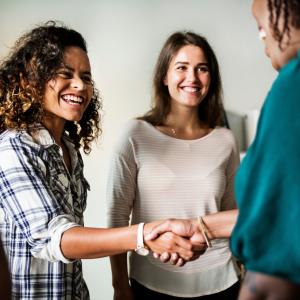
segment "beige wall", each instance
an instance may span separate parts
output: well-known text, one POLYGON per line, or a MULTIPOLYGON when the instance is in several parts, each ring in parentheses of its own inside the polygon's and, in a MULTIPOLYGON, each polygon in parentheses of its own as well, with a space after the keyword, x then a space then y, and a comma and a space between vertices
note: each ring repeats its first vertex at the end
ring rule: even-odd
MULTIPOLYGON (((259 109, 266 93, 275 74, 263 53, 263 47, 257 37, 256 25, 250 13, 251 0, 91 0, 87 1, 69 0, 53 0, 49 1, 35 0, 0 0, 0 57, 4 56, 18 35, 37 23, 50 19, 60 20, 82 33, 87 41, 95 81, 103 96, 105 113, 104 120, 104 134, 89 157, 85 157, 86 175, 92 187, 89 197, 86 221, 86 226, 106 226, 105 184, 110 151, 122 124, 129 119, 146 111, 150 102, 152 70, 159 51, 166 37, 175 30, 188 29, 205 35, 215 50, 220 63, 224 87, 226 109, 241 114, 253 109, 259 109)), ((84 266, 85 277, 89 286, 92 299, 112 299, 111 278, 108 258, 99 260, 85 261, 84 266)))

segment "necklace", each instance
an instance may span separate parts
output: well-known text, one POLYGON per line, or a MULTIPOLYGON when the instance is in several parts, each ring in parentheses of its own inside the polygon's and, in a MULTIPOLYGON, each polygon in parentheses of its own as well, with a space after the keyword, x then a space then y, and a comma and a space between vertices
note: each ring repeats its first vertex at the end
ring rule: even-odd
POLYGON ((201 138, 209 133, 212 130, 206 129, 199 129, 199 131, 192 134, 188 134, 183 132, 180 132, 180 138, 178 135, 178 129, 176 129, 173 127, 169 127, 169 135, 171 132, 171 136, 172 136, 176 138, 189 139, 197 139, 201 138))
POLYGON ((176 130, 174 128, 170 128, 172 135, 174 135, 176 138, 177 135, 176 130))

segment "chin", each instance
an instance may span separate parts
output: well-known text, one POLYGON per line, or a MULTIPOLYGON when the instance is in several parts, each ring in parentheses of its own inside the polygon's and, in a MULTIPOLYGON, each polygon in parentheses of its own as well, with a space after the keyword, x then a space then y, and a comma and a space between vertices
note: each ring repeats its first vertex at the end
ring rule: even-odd
POLYGON ((74 122, 79 122, 82 118, 84 116, 81 115, 79 116, 70 116, 64 119, 67 121, 74 122))
POLYGON ((280 70, 282 66, 281 66, 276 62, 271 60, 272 67, 277 71, 279 71, 280 70))
POLYGON ((202 101, 200 100, 196 100, 194 101, 188 101, 184 104, 188 107, 192 107, 190 108, 194 107, 198 107, 199 105, 202 101))

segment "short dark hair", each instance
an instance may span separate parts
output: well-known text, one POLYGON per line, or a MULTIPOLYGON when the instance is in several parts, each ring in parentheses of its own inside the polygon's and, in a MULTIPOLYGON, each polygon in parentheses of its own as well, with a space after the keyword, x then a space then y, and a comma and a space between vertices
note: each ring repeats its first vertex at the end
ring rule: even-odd
MULTIPOLYGON (((7 58, 0 64, 0 133, 9 128, 22 129, 27 129, 29 125, 34 125, 42 121, 43 113, 43 107, 42 103, 46 84, 49 80, 55 77, 57 70, 63 65, 64 53, 66 48, 72 46, 78 47, 87 53, 87 48, 85 40, 79 32, 69 28, 62 24, 54 21, 48 21, 26 33, 18 39, 7 58)), ((102 105, 96 88, 94 87, 93 97, 82 118, 79 122, 66 122, 65 129, 78 149, 81 145, 87 154, 90 150, 90 143, 101 131, 99 110, 102 105)))
POLYGON ((180 31, 172 34, 166 41, 159 55, 154 72, 153 83, 153 92, 152 109, 139 119, 145 120, 154 125, 164 125, 165 120, 170 110, 170 97, 168 89, 164 82, 171 60, 181 48, 187 45, 193 45, 202 49, 206 58, 211 78, 211 80, 208 92, 204 100, 198 105, 198 115, 200 120, 212 128, 221 124, 221 116, 223 108, 222 99, 222 87, 219 67, 216 56, 212 48, 207 41, 206 38, 191 31, 180 31))

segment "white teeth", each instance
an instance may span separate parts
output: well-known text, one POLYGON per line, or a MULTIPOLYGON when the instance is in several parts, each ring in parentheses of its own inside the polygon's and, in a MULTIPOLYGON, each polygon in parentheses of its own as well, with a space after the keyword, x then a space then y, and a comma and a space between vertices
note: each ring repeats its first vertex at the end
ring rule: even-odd
POLYGON ((69 95, 63 95, 62 98, 64 101, 73 103, 77 103, 79 104, 83 102, 83 97, 79 96, 71 95, 67 94, 69 95))
POLYGON ((200 91, 200 88, 198 87, 183 87, 183 90, 187 92, 196 92, 200 91))

